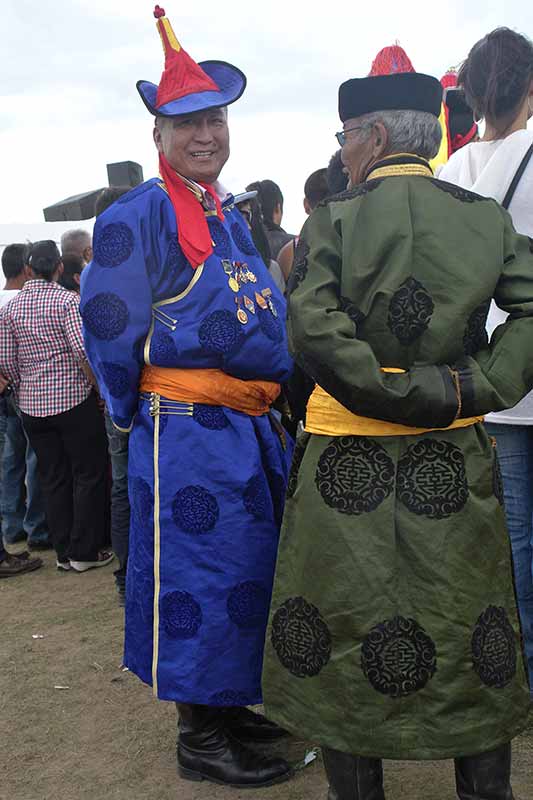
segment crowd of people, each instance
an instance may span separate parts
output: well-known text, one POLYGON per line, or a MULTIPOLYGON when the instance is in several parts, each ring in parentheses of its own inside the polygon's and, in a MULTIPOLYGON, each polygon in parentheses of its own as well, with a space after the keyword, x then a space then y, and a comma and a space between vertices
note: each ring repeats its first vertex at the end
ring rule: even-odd
POLYGON ((502 27, 476 43, 458 73, 439 80, 418 72, 398 45, 379 52, 368 76, 347 80, 339 87, 340 145, 327 166, 313 171, 304 185, 305 224, 298 237, 283 230, 283 193, 273 180, 252 181, 241 194, 228 194, 217 179, 229 155, 227 109, 246 89, 245 74, 225 61, 195 62, 178 43, 162 8, 154 11, 166 56, 160 85, 141 80, 136 86, 154 122, 160 176, 132 190, 111 187, 98 199, 93 243, 86 231, 70 230, 60 240, 8 245, 1 256, 6 283, 0 299, 2 577, 15 577, 43 566, 35 551, 53 546, 59 570, 81 572, 119 561, 114 577, 126 612, 124 664, 178 710, 178 767, 181 778, 244 787, 267 786, 291 778, 292 766, 253 747, 294 732, 321 744, 332 800, 384 800, 382 759, 454 759, 457 793, 460 800, 511 800, 511 740, 527 724, 533 683, 533 311, 533 134, 526 127, 533 114, 533 45, 526 37, 502 27), (266 716, 248 708, 264 701, 266 716))

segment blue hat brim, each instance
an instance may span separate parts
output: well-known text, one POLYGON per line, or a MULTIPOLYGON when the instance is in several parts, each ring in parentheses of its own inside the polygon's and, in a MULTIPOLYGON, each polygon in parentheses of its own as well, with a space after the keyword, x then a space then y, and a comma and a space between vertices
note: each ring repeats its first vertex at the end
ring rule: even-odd
POLYGON ((247 81, 246 77, 240 69, 226 62, 212 60, 198 63, 204 71, 216 84, 220 88, 220 92, 206 91, 187 95, 157 108, 156 104, 158 86, 148 81, 141 80, 136 83, 137 89, 148 111, 155 116, 177 116, 229 105, 239 99, 245 90, 247 81))

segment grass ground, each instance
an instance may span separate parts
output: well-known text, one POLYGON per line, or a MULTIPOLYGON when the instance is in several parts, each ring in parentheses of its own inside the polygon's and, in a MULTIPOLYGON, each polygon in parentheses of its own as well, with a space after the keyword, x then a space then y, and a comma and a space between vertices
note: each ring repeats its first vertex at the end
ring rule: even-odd
MULTIPOLYGON (((318 761, 297 774, 291 782, 255 792, 219 788, 207 783, 191 783, 178 780, 175 765, 175 710, 172 704, 154 701, 150 690, 121 668, 123 611, 118 606, 110 567, 80 575, 57 573, 51 555, 45 555, 46 566, 37 572, 3 581, 0 587, 0 605, 2 618, 0 676, 0 800, 230 800, 326 800, 327 792, 322 767, 318 761)), ((387 800, 455 800, 454 784, 452 762, 399 763, 385 762, 387 800)), ((516 800, 533 800, 533 726, 515 741, 513 779, 516 800)), ((279 745, 278 750, 296 763, 302 758, 310 743, 290 739, 279 745)))

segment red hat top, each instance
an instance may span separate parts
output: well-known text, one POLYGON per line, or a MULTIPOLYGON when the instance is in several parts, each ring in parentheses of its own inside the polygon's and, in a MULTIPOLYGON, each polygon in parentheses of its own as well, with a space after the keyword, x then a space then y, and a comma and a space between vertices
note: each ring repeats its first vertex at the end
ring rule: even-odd
POLYGON ((181 46, 176 37, 163 8, 156 5, 154 12, 165 55, 165 67, 158 88, 156 106, 158 108, 187 95, 209 91, 220 91, 219 87, 189 55, 181 46))
POLYGON ((458 74, 456 68, 450 68, 442 77, 440 81, 442 86, 444 90, 457 87, 457 80, 458 74))
POLYGON ((386 47, 379 51, 374 60, 369 75, 371 77, 401 73, 416 72, 404 49, 397 43, 394 45, 386 47))

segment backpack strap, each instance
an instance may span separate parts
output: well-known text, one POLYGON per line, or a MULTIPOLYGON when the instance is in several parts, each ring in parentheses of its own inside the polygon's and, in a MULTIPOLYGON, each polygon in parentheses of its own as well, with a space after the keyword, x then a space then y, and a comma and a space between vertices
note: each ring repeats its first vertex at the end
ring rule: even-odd
POLYGON ((505 196, 502 203, 503 208, 507 210, 508 209, 516 190, 524 172, 533 154, 533 143, 527 151, 520 164, 505 196))

